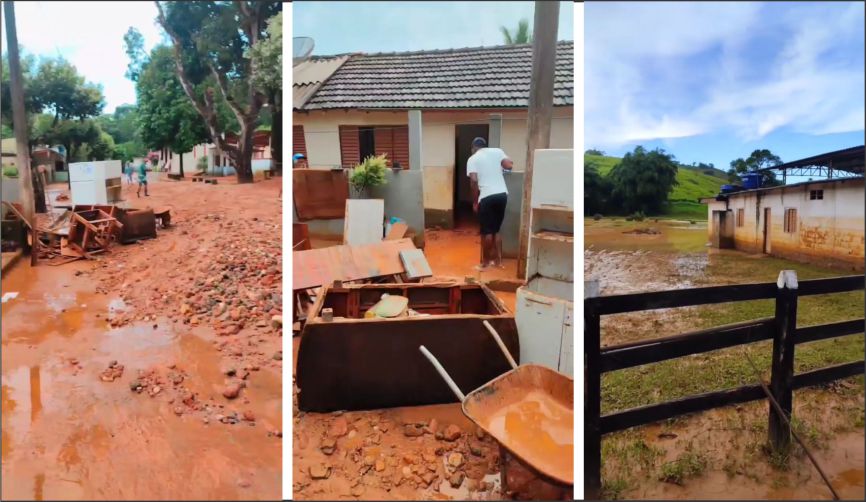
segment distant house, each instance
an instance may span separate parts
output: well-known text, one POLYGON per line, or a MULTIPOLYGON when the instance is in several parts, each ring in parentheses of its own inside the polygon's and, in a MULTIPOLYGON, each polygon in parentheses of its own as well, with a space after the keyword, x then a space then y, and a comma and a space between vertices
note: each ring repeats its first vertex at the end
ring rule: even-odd
POLYGON ((864 169, 864 145, 790 162, 773 168, 788 177, 822 177, 827 179, 791 183, 780 186, 750 189, 721 194, 714 198, 702 200, 708 205, 710 243, 713 247, 735 249, 753 253, 761 253, 821 265, 827 265, 860 271, 864 270, 864 169))
MULTIPOLYGON (((199 160, 203 157, 207 159, 208 172, 220 171, 229 174, 234 174, 234 170, 228 156, 220 154, 215 144, 211 143, 201 143, 194 146, 192 150, 183 154, 183 165, 185 174, 196 173, 199 160)), ((270 169, 271 161, 271 132, 263 130, 254 132, 253 139, 253 153, 252 158, 254 171, 270 169)), ((170 164, 170 172, 179 174, 181 155, 168 149, 160 154, 158 162, 160 166, 166 161, 170 164)), ((233 145, 237 143, 237 136, 232 133, 226 133, 227 142, 233 145)))
MULTIPOLYGON (((471 212, 471 190, 465 170, 473 137, 485 137, 490 146, 500 146, 513 158, 515 171, 524 171, 526 159, 528 106, 532 65, 532 46, 528 44, 398 53, 358 54, 311 58, 293 69, 293 153, 305 153, 312 168, 352 167, 368 156, 385 153, 394 167, 423 171, 423 192, 426 226, 452 226, 458 212, 471 212), (420 165, 414 165, 410 155, 409 114, 417 109, 421 112, 420 165)), ((553 115, 550 148, 573 148, 573 41, 557 43, 553 115)))
MULTIPOLYGON (((64 182, 68 180, 68 176, 66 172, 65 156, 60 147, 35 146, 30 153, 31 159, 31 166, 38 168, 43 167, 46 174, 46 178, 49 183, 60 182, 64 182)), ((17 162, 17 144, 15 138, 5 138, 0 145, 0 152, 2 152, 2 167, 8 166, 15 167, 17 162)))

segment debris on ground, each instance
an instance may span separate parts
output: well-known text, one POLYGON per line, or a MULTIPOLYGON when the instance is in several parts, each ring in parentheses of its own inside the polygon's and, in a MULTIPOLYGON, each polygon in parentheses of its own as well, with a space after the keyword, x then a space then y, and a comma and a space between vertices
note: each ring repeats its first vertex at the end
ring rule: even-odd
POLYGON ((124 366, 117 363, 117 361, 112 361, 109 365, 100 375, 100 379, 104 382, 111 382, 123 376, 124 366))

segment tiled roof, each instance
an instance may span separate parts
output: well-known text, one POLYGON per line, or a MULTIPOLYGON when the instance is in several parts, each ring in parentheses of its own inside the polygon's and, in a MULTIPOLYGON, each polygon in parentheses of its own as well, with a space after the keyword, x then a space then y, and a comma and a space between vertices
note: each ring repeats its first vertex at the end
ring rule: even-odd
MULTIPOLYGON (((532 65, 532 44, 431 51, 354 55, 339 67, 303 105, 301 110, 358 108, 362 109, 453 108, 504 108, 528 106, 532 65)), ((574 94, 573 85, 573 41, 558 42, 555 69, 554 106, 572 106, 574 94)))
POLYGON ((312 96, 322 83, 350 57, 347 55, 327 57, 314 57, 293 67, 292 71, 293 79, 293 108, 296 109, 302 107, 309 97, 312 96))

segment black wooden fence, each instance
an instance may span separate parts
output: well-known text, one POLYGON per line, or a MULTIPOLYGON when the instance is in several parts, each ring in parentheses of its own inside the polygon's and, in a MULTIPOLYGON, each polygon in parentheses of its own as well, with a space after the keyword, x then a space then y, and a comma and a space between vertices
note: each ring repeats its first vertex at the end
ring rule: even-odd
MULTIPOLYGON (((798 282, 794 271, 782 271, 778 283, 767 283, 721 286, 586 298, 584 302, 585 370, 585 494, 587 499, 599 499, 601 495, 601 437, 605 434, 686 414, 743 402, 765 399, 764 391, 758 384, 701 394, 613 413, 601 416, 601 375, 607 372, 765 340, 773 339, 770 391, 790 418, 794 390, 864 373, 864 361, 859 361, 836 365, 794 375, 794 348, 796 344, 855 334, 864 333, 864 318, 800 328, 796 326, 797 298, 803 296, 864 290, 864 275, 849 276, 798 282), (648 310, 754 300, 775 299, 775 317, 754 320, 678 335, 600 348, 600 316, 648 310)), ((775 448, 786 448, 790 440, 790 429, 771 407, 769 414, 769 439, 775 448)))

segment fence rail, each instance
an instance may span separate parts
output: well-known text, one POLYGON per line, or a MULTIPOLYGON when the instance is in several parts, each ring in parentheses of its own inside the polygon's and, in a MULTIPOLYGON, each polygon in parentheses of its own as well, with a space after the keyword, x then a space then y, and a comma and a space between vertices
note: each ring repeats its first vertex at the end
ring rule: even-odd
MULTIPOLYGON (((864 374, 864 361, 854 361, 794 375, 794 348, 797 344, 864 333, 864 318, 796 328, 797 299, 802 296, 838 293, 865 289, 864 275, 838 277, 798 282, 794 271, 781 271, 777 283, 766 283, 719 286, 668 291, 584 298, 584 317, 586 393, 585 412, 585 486, 588 500, 601 497, 601 435, 682 415, 745 402, 767 399, 760 385, 750 385, 685 397, 669 401, 601 415, 601 377, 602 373, 773 339, 770 391, 788 417, 792 411, 793 390, 864 374), (671 336, 600 348, 600 316, 639 311, 766 299, 775 299, 775 316, 671 336)), ((769 415, 769 439, 775 448, 786 449, 790 441, 790 430, 784 420, 771 408, 769 415)), ((597 291, 596 285, 590 285, 586 291, 597 291)))

